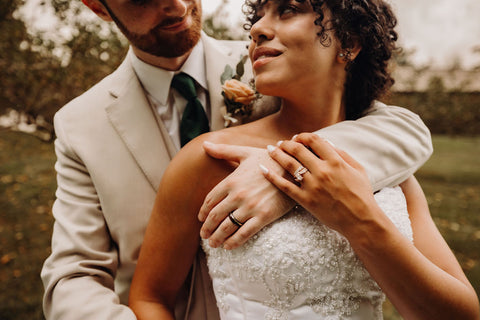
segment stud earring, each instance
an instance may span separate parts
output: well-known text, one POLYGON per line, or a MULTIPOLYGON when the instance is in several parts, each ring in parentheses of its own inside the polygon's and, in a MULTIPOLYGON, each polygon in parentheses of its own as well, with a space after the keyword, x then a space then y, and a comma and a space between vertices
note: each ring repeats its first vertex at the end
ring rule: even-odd
POLYGON ((344 61, 347 62, 351 62, 352 60, 352 53, 350 49, 346 49, 346 51, 338 54, 338 57, 344 61))

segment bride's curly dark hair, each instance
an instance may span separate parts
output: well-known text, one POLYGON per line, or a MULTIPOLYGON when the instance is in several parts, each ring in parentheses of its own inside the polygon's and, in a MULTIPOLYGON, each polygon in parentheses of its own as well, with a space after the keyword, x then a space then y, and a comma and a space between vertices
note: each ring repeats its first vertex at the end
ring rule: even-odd
MULTIPOLYGON (((319 37, 323 46, 330 46, 331 40, 327 31, 332 30, 346 52, 357 44, 362 48, 359 54, 355 59, 347 64, 347 79, 345 85, 346 119, 356 119, 362 115, 364 111, 370 107, 374 100, 378 99, 388 92, 394 81, 388 69, 388 65, 393 53, 397 48, 395 43, 398 38, 395 28, 397 20, 389 4, 381 0, 294 0, 300 3, 309 1, 313 9, 318 15, 315 24, 320 27, 319 37), (331 20, 325 22, 323 9, 325 5, 331 12, 331 20)), ((258 11, 268 0, 246 0, 243 9, 247 19, 246 29, 249 30, 254 23, 259 20, 258 11)), ((269 0, 278 2, 280 6, 288 4, 289 0, 269 0)))

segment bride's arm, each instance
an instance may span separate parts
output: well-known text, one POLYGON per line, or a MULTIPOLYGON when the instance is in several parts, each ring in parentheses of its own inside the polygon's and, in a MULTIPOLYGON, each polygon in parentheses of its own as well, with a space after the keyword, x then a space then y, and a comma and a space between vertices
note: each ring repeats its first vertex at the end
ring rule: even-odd
POLYGON ((292 174, 300 164, 308 169, 299 185, 294 184, 272 172, 265 171, 265 176, 273 183, 315 216, 321 222, 344 235, 349 241, 352 247, 369 272, 405 319, 478 319, 479 315, 478 299, 472 286, 468 281, 455 257, 435 226, 430 214, 425 197, 415 178, 411 177, 401 185, 407 200, 407 205, 412 225, 414 243, 405 238, 376 203, 365 172, 359 164, 344 152, 334 148, 325 141, 312 134, 301 134, 298 139, 301 144, 290 141, 282 143, 280 147, 272 151, 272 157, 292 174))
POLYGON ((365 263, 370 272, 378 282, 383 284, 382 288, 405 319, 479 319, 479 304, 475 291, 469 282, 455 257, 435 225, 430 213, 427 201, 421 187, 413 176, 400 185, 405 195, 413 231, 414 241, 413 245, 397 243, 400 252, 385 252, 385 259, 375 259, 376 263, 372 260, 365 263), (393 259, 398 259, 398 265, 392 268, 393 259), (395 278, 399 280, 390 279, 395 278))
POLYGON ((129 298, 129 305, 139 319, 174 319, 175 298, 186 278, 199 247, 199 235, 200 223, 197 219, 197 213, 206 194, 214 185, 228 174, 230 168, 224 163, 206 156, 201 145, 203 139, 197 139, 183 148, 170 164, 163 176, 149 223, 147 227, 138 262, 132 283, 129 298))

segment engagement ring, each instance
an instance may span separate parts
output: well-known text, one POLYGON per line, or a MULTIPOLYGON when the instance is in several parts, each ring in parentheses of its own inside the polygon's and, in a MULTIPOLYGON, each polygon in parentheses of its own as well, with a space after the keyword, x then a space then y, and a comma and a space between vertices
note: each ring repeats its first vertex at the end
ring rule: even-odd
POLYGON ((296 170, 293 175, 296 182, 299 182, 303 181, 303 175, 308 172, 308 169, 301 165, 296 170))

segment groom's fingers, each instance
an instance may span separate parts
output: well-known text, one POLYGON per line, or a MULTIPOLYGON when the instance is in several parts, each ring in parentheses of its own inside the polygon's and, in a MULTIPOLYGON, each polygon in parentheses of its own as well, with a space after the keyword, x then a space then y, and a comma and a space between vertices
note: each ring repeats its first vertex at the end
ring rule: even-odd
POLYGON ((213 197, 201 208, 200 218, 206 217, 201 236, 210 239, 212 245, 217 246, 227 241, 226 246, 231 248, 242 244, 258 231, 266 225, 279 218, 293 206, 293 202, 264 178, 258 166, 259 162, 268 164, 270 168, 284 174, 284 170, 279 164, 272 160, 265 149, 247 147, 245 151, 247 155, 233 172, 215 187, 209 196, 213 197), (237 220, 246 224, 239 228, 234 225, 229 218, 229 214, 233 211, 237 220), (220 196, 212 194, 218 192, 220 196))
MULTIPOLYGON (((203 145, 205 151, 209 156, 239 164, 255 152, 262 149, 224 144, 216 144, 206 141, 205 141, 203 145)), ((197 218, 202 222, 206 221, 210 213, 213 209, 215 207, 227 197, 231 190, 232 183, 229 176, 211 190, 206 197, 201 207, 197 218)), ((213 227, 217 228, 218 224, 213 227)), ((226 216, 225 214, 222 218, 226 216)))
POLYGON ((263 228, 262 224, 257 217, 253 217, 244 222, 244 224, 239 228, 237 228, 236 232, 227 239, 225 241, 223 247, 228 250, 231 250, 239 247, 247 241, 254 235, 259 232, 261 228, 263 228))
POLYGON ((206 153, 210 156, 217 159, 221 159, 229 161, 238 163, 246 157, 248 156, 248 148, 246 147, 234 145, 224 144, 217 144, 207 141, 203 142, 203 147, 206 153))
POLYGON ((262 221, 261 217, 255 216, 248 218, 244 218, 239 209, 233 212, 235 219, 236 219, 243 224, 241 226, 235 225, 228 216, 220 225, 209 238, 209 245, 214 248, 221 246, 223 244, 223 249, 231 250, 239 247, 249 240, 254 235, 260 231, 266 224, 262 221))
POLYGON ((225 243, 227 239, 243 228, 248 220, 248 218, 244 217, 241 210, 235 210, 230 212, 232 213, 234 222, 229 216, 230 214, 222 221, 220 223, 213 233, 209 238, 209 245, 214 248, 218 247, 225 243), (240 227, 238 223, 242 225, 240 227))
POLYGON ((202 214, 206 218, 203 220, 203 224, 200 231, 200 236, 204 239, 209 238, 219 227, 223 220, 227 218, 229 213, 236 209, 238 204, 234 201, 227 195, 219 200, 212 208, 207 206, 205 210, 202 214))
POLYGON ((199 221, 204 222, 208 219, 210 213, 219 203, 224 202, 223 200, 228 196, 229 190, 228 186, 226 186, 224 181, 222 181, 214 187, 207 195, 199 211, 198 216, 199 221))

